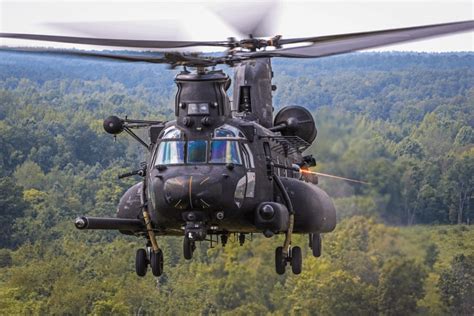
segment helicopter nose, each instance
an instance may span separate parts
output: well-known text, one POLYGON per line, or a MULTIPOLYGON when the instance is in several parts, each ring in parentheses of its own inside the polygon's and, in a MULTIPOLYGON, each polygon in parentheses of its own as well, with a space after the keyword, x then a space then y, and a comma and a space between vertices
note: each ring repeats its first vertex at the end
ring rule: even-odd
POLYGON ((165 181, 164 186, 164 192, 166 201, 169 205, 181 210, 196 209, 203 209, 210 208, 217 204, 222 194, 222 185, 216 181, 207 176, 181 176, 172 178, 165 181))

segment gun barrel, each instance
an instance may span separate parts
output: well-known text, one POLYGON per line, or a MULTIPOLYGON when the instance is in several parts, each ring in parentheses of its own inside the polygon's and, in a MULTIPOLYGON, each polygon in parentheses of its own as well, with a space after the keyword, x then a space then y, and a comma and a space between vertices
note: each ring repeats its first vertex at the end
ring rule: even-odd
POLYGON ((146 229, 143 221, 139 219, 113 218, 90 217, 82 216, 75 219, 75 223, 76 228, 81 230, 86 229, 96 229, 111 230, 136 231, 146 229))

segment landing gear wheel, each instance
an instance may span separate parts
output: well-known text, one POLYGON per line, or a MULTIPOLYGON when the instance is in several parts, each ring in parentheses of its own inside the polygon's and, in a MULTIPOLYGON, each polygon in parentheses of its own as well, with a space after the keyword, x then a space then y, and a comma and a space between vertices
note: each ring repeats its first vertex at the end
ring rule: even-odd
POLYGON ((151 251, 150 254, 150 263, 152 272, 154 276, 161 276, 163 272, 163 254, 161 249, 159 249, 158 252, 151 251))
POLYGON ((302 271, 302 255, 301 248, 297 246, 296 246, 292 248, 291 255, 291 262, 292 272, 295 274, 300 274, 302 271))
POLYGON ((282 275, 285 273, 286 267, 286 259, 283 253, 283 247, 279 246, 281 247, 277 247, 275 251, 275 266, 277 274, 282 275))
POLYGON ((310 245, 314 257, 320 257, 322 253, 322 242, 321 235, 318 233, 312 233, 314 234, 310 234, 310 245))
POLYGON ((135 264, 136 274, 141 277, 145 276, 146 275, 148 263, 147 258, 147 254, 145 249, 138 249, 136 253, 136 259, 135 264))
POLYGON ((186 236, 184 237, 183 246, 183 254, 185 259, 188 260, 192 259, 194 250, 195 250, 195 242, 191 240, 186 236))

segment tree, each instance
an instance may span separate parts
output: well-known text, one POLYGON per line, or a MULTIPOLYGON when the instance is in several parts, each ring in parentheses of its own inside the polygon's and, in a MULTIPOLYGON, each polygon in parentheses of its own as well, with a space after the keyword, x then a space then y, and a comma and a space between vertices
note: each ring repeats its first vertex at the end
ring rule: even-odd
POLYGON ((442 300, 451 314, 460 315, 474 315, 474 255, 465 256, 463 255, 458 255, 452 261, 450 269, 444 271, 441 276, 438 286, 440 290, 442 300))
POLYGON ((384 315, 401 315, 414 314, 417 309, 417 301, 424 296, 423 284, 427 275, 422 268, 412 260, 401 258, 387 260, 382 269, 379 281, 378 294, 378 304, 379 312, 384 315))
POLYGON ((15 241, 13 237, 13 226, 15 219, 21 217, 28 206, 26 202, 24 201, 21 187, 17 186, 10 177, 0 178, 0 227, 2 227, 2 234, 0 234, 0 247, 15 247, 15 241))
POLYGON ((460 224, 467 221, 467 219, 474 214, 469 214, 474 203, 469 203, 473 199, 474 189, 474 148, 471 149, 454 158, 455 159, 449 163, 451 164, 444 177, 442 182, 445 187, 445 196, 446 204, 448 204, 451 212, 450 216, 452 221, 460 224))
POLYGON ((45 174, 44 174, 39 165, 34 162, 27 160, 22 164, 17 167, 14 173, 14 177, 17 183, 25 189, 29 189, 33 188, 39 190, 44 187, 45 174))

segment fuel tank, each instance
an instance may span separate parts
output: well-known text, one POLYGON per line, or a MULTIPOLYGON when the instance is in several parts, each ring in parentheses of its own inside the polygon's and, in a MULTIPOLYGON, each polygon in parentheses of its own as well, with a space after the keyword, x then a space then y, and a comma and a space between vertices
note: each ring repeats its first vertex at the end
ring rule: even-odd
MULTIPOLYGON (((141 210, 141 194, 143 182, 139 182, 128 189, 125 193, 120 199, 117 211, 117 218, 126 219, 141 219, 143 218, 141 210)), ((129 235, 133 235, 133 231, 120 230, 121 233, 129 235)))
POLYGON ((294 233, 324 233, 333 231, 336 225, 336 211, 333 202, 326 192, 321 189, 314 184, 291 178, 282 177, 281 180, 288 193, 293 205, 295 214, 294 233))

